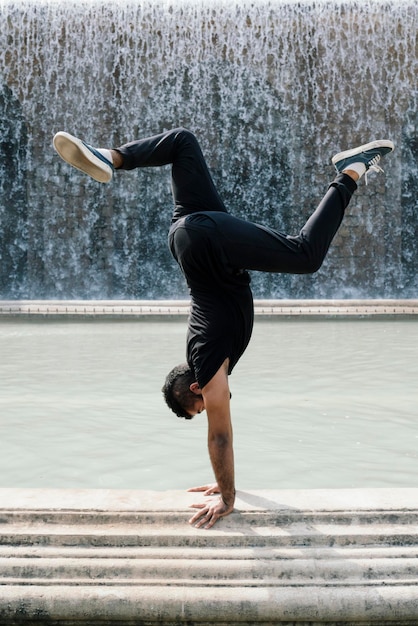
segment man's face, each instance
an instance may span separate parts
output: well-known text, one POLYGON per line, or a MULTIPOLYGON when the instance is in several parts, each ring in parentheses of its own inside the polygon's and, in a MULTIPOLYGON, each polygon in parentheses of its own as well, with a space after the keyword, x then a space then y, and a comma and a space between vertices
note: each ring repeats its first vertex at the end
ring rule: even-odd
POLYGON ((201 412, 205 410, 204 400, 203 399, 202 395, 196 395, 192 408, 187 411, 190 416, 190 417, 194 417, 196 414, 200 414, 201 412))

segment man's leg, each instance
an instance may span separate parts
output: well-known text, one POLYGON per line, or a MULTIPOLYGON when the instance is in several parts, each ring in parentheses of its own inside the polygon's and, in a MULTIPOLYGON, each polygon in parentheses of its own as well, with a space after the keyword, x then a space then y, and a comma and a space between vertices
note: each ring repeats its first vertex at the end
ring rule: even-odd
POLYGON ((329 188, 322 201, 303 227, 298 236, 290 236, 268 227, 236 218, 228 214, 224 215, 220 214, 213 218, 216 222, 225 253, 232 267, 243 269, 271 272, 304 274, 317 271, 322 263, 344 216, 344 212, 357 185, 351 177, 345 174, 339 174, 329 188))
POLYGON ((60 130, 54 137, 53 144, 55 149, 64 161, 102 183, 106 183, 111 180, 115 169, 131 170, 140 167, 156 167, 172 164, 172 185, 175 207, 173 220, 198 211, 227 211, 217 191, 196 137, 189 131, 183 128, 177 128, 172 130, 126 144, 116 149, 95 148, 76 137, 60 130))
POLYGON ((180 128, 170 131, 126 144, 116 149, 115 152, 122 156, 122 169, 130 170, 135 168, 160 166, 170 164, 172 165, 172 187, 175 206, 173 220, 196 211, 227 211, 216 189, 196 137, 190 131, 180 128))
POLYGON ((323 263, 331 243, 341 224, 346 209, 354 192, 358 188, 355 181, 349 174, 343 173, 337 176, 330 186, 327 192, 317 208, 304 225, 299 234, 295 239, 296 244, 300 247, 306 257, 307 269, 309 273, 317 271, 323 263))
POLYGON ((95 148, 68 133, 60 131, 54 136, 53 145, 60 156, 74 167, 86 173, 99 182, 105 183, 111 180, 115 169, 131 170, 136 168, 172 165, 172 186, 175 205, 174 220, 184 215, 199 211, 227 211, 216 189, 196 137, 187 129, 179 128, 129 143, 115 149, 95 148))
POLYGON ((381 158, 393 150, 395 145, 389 140, 378 140, 335 155, 332 160, 338 174, 316 210, 296 237, 291 237, 269 228, 222 215, 217 216, 218 229, 224 238, 224 250, 232 266, 238 268, 287 273, 311 273, 318 270, 341 223, 346 208, 354 191, 357 187, 356 181, 370 170, 383 171, 380 166, 381 158))

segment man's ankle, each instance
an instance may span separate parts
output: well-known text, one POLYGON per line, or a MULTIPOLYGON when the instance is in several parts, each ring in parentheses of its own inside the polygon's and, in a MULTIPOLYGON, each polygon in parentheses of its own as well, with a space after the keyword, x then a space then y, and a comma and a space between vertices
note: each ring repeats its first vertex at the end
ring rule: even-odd
POLYGON ((114 168, 117 169, 121 168, 123 164, 123 158, 121 154, 121 153, 116 150, 112 149, 111 152, 113 163, 114 168))
POLYGON ((356 182, 358 181, 360 177, 358 173, 356 171, 349 169, 345 169, 347 170, 343 170, 343 173, 347 175, 351 178, 356 182))

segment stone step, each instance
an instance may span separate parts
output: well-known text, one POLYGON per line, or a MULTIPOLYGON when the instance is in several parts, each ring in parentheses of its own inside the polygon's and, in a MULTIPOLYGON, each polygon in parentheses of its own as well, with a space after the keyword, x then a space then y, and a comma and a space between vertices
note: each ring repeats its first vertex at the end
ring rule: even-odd
POLYGON ((229 530, 225 523, 210 532, 188 528, 186 516, 174 527, 168 527, 156 516, 155 521, 144 524, 139 521, 131 524, 94 522, 90 524, 78 523, 74 517, 74 524, 49 523, 19 524, 6 523, 1 530, 0 545, 11 545, 78 546, 125 546, 193 546, 197 548, 208 548, 212 546, 249 547, 267 547, 332 546, 415 545, 418 529, 418 524, 378 523, 368 525, 344 524, 338 523, 338 519, 333 523, 311 525, 298 522, 280 526, 264 525, 262 519, 259 526, 249 531, 242 530, 243 516, 241 516, 239 525, 234 530, 234 514, 228 522, 229 530))
POLYGON ((244 513, 234 514, 222 521, 209 533, 189 527, 187 523, 188 515, 179 514, 174 518, 156 513, 152 516, 133 515, 128 517, 124 514, 109 517, 105 514, 95 513, 89 516, 60 512, 55 515, 50 512, 43 516, 41 512, 33 515, 30 511, 25 514, 14 515, 2 514, 0 521, 1 530, 0 545, 19 545, 82 546, 163 546, 169 547, 185 545, 200 548, 220 547, 225 545, 243 548, 247 546, 272 548, 291 546, 322 546, 331 544, 343 546, 356 545, 415 545, 418 528, 416 514, 393 513, 389 517, 382 514, 371 523, 360 523, 358 514, 341 516, 318 515, 312 520, 308 513, 303 523, 299 514, 295 514, 294 519, 281 517, 278 513, 275 519, 263 516, 248 516, 244 513), (254 518, 259 523, 254 527, 254 518))
MULTIPOLYGON (((165 547, 151 546, 92 547, 84 546, 2 545, 0 549, 0 558, 66 558, 70 557, 79 558, 115 559, 126 558, 134 560, 149 559, 188 559, 193 561, 206 560, 216 561, 230 559, 231 555, 230 546, 213 546, 205 548, 198 547, 172 546, 165 547)), ((338 559, 340 554, 349 554, 351 559, 361 559, 388 558, 392 559, 413 558, 418 558, 418 545, 406 546, 398 546, 383 545, 363 547, 350 546, 342 552, 332 547, 324 546, 318 548, 305 546, 299 548, 261 547, 246 547, 234 546, 233 559, 238 560, 281 560, 287 560, 305 557, 318 560, 325 559, 338 559)))
POLYGON ((286 588, 254 587, 237 588, 226 587, 148 586, 133 585, 116 587, 100 586, 69 586, 65 587, 49 586, 5 586, 2 590, 0 602, 0 623, 4 626, 11 624, 23 624, 27 626, 34 624, 76 626, 120 625, 131 626, 160 626, 165 623, 174 626, 274 626, 360 626, 417 626, 417 592, 415 586, 400 586, 388 585, 377 587, 363 586, 313 586, 301 589, 298 585, 286 588))
MULTIPOLYGON (((411 502, 408 510, 378 510, 378 517, 370 518, 370 512, 376 513, 372 508, 368 510, 319 510, 314 511, 306 510, 276 510, 266 512, 262 511, 240 510, 236 507, 235 512, 217 523, 215 529, 219 532, 223 530, 232 530, 237 531, 241 528, 247 532, 253 527, 259 528, 265 526, 277 527, 300 523, 304 526, 329 523, 348 525, 353 524, 367 526, 378 524, 408 524, 417 522, 418 502, 411 502)), ((179 528, 184 530, 184 522, 191 516, 191 509, 185 511, 180 509, 172 512, 162 511, 110 511, 102 510, 80 511, 56 509, 43 509, 9 510, 3 507, 0 502, 0 524, 29 524, 42 523, 65 525, 74 523, 88 525, 110 525, 114 523, 128 525, 132 524, 151 525, 156 523, 174 529, 179 528)), ((7 490, 0 489, 0 493, 7 490)))
POLYGON ((33 624, 76 626, 160 626, 165 623, 174 626, 248 626, 297 625, 380 626, 418 623, 418 490, 327 492, 248 492, 238 494, 236 512, 208 531, 192 528, 187 522, 190 516, 187 506, 196 495, 160 494, 141 492, 72 492, 0 489, 0 625, 33 624))
POLYGON ((380 581, 390 581, 393 585, 399 580, 416 584, 418 580, 418 567, 416 558, 405 559, 377 558, 352 560, 349 553, 337 558, 328 559, 325 553, 321 559, 298 558, 286 560, 276 560, 260 559, 244 560, 226 559, 222 560, 200 559, 196 560, 184 559, 134 559, 124 558, 120 553, 118 558, 99 559, 93 556, 86 558, 69 557, 47 558, 0 558, 0 584, 21 584, 25 581, 31 584, 41 584, 40 581, 52 581, 56 584, 68 581, 79 584, 92 584, 104 581, 108 584, 118 584, 122 581, 135 581, 141 584, 191 584, 204 580, 206 585, 218 585, 220 580, 225 584, 256 585, 301 585, 331 581, 334 585, 339 582, 357 584, 361 581, 365 584, 373 584, 380 581))

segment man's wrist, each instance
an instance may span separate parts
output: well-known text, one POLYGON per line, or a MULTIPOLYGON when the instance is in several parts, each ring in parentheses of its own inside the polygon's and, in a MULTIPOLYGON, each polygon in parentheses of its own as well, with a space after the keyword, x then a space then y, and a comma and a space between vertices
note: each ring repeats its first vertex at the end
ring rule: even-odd
POLYGON ((226 507, 233 506, 233 505, 235 501, 236 490, 234 488, 233 493, 231 496, 225 497, 224 494, 221 494, 221 499, 224 504, 226 507))

